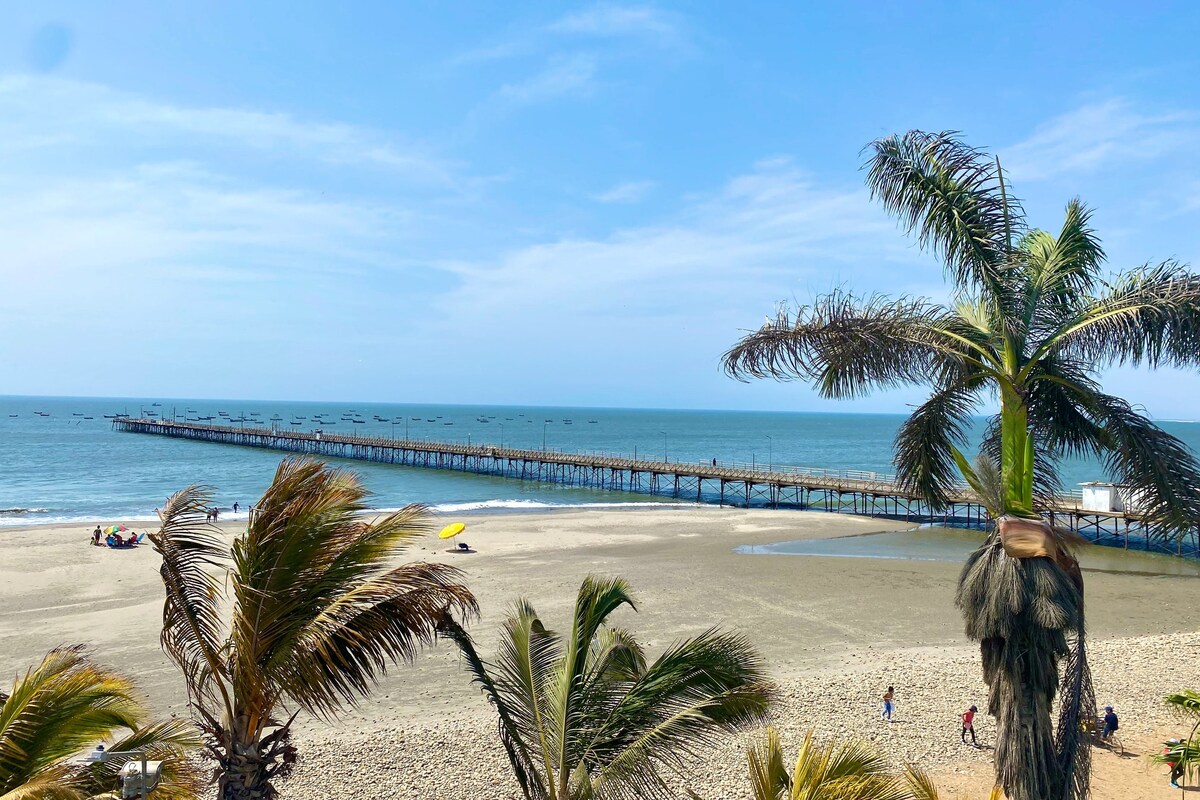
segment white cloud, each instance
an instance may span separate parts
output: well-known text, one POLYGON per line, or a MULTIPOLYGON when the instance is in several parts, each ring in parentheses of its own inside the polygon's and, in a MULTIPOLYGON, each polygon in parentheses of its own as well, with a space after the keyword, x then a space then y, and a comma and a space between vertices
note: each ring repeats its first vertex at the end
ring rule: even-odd
POLYGON ((71 144, 81 145, 118 137, 123 148, 160 142, 189 146, 211 143, 256 150, 278 157, 288 157, 341 166, 366 166, 425 181, 449 184, 452 180, 452 165, 414 145, 374 131, 346 124, 300 120, 289 114, 214 107, 190 107, 158 102, 96 84, 50 77, 8 76, 0 78, 0 145, 10 148, 33 149, 71 144))
POLYGON ((640 39, 665 49, 678 49, 687 43, 679 17, 654 8, 601 5, 590 9, 565 15, 545 25, 530 27, 503 40, 466 51, 453 57, 449 63, 455 67, 504 60, 554 49, 570 40, 587 37, 597 39, 640 39))
POLYGON ((528 105, 543 102, 566 95, 585 94, 589 91, 596 73, 597 64, 594 56, 587 54, 578 54, 564 59, 554 59, 541 71, 523 81, 504 85, 495 93, 494 98, 508 105, 528 105))
POLYGON ((447 308, 469 308, 481 327, 498 315, 517 319, 532 307, 551 318, 576 318, 580 315, 639 317, 639 323, 654 325, 660 318, 681 315, 700 320, 735 307, 746 323, 753 323, 781 297, 806 297, 811 289, 824 289, 843 278, 853 278, 860 262, 875 268, 913 263, 914 253, 889 219, 870 203, 864 190, 818 187, 789 161, 775 160, 761 163, 754 171, 731 180, 717 193, 692 198, 686 210, 670 221, 619 230, 607 237, 566 239, 529 245, 487 262, 446 264, 463 278, 460 287, 444 299, 447 308))
POLYGON ((648 7, 629 7, 610 5, 601 5, 588 10, 567 15, 547 26, 547 30, 558 33, 607 37, 638 36, 651 38, 666 46, 679 43, 680 34, 678 21, 672 16, 660 10, 648 7))
POLYGON ((1115 98, 1102 102, 1089 104, 1054 118, 1039 126, 1029 138, 1000 152, 1005 169, 1017 180, 1027 181, 1051 178, 1070 173, 1090 172, 1115 163, 1152 160, 1193 141, 1197 135, 1195 113, 1175 112, 1144 114, 1137 111, 1124 99, 1115 98))
POLYGON ((593 200, 603 203, 638 203, 655 187, 655 181, 643 180, 641 181, 630 181, 619 183, 602 192, 592 195, 593 200))

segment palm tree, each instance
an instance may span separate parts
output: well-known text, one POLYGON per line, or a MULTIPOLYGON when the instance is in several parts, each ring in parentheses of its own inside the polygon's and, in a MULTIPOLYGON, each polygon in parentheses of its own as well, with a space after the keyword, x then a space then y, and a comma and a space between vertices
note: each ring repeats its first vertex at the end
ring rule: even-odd
POLYGON ((150 538, 162 558, 161 574, 166 591, 162 645, 184 674, 190 701, 217 765, 220 800, 276 797, 272 782, 294 762, 295 752, 289 741, 292 722, 300 711, 329 718, 366 695, 389 663, 411 660, 420 646, 434 642, 436 622, 448 613, 476 614, 475 597, 460 583, 461 572, 445 565, 422 563, 388 566, 409 541, 429 531, 429 515, 423 507, 411 506, 371 522, 363 517, 367 493, 355 473, 334 469, 305 457, 282 461, 245 532, 228 548, 204 520, 210 494, 192 486, 170 497, 161 512, 162 528, 150 538), (231 608, 229 620, 223 615, 226 602, 231 608))
POLYGON ((1178 780, 1191 778, 1200 772, 1200 693, 1186 689, 1166 697, 1166 702, 1178 715, 1192 724, 1188 738, 1166 742, 1163 754, 1155 756, 1156 761, 1172 766, 1171 779, 1172 785, 1178 785, 1178 780))
POLYGON ((932 385, 933 393, 903 424, 896 438, 895 464, 901 485, 938 510, 960 495, 959 476, 980 487, 981 480, 962 452, 972 431, 972 416, 987 397, 998 398, 1000 410, 984 432, 983 451, 998 466, 1004 490, 999 529, 967 562, 958 592, 969 636, 980 641, 991 714, 997 717, 996 776, 1012 800, 1085 797, 1088 778, 1087 749, 1077 722, 1091 704, 1084 647, 1083 584, 1077 565, 1036 511, 1058 490, 1057 465, 1063 456, 1094 456, 1141 501, 1151 537, 1181 536, 1200 522, 1200 465, 1188 448, 1119 398, 1102 392, 1097 372, 1113 364, 1187 367, 1200 362, 1200 277, 1171 261, 1102 279, 1104 254, 1090 224, 1090 211, 1077 199, 1070 201, 1058 235, 1027 226, 997 161, 948 133, 911 132, 872 143, 867 182, 873 195, 945 263, 954 298, 946 306, 918 297, 857 296, 839 289, 792 313, 784 308, 724 355, 726 371, 740 379, 769 377, 812 381, 823 397, 850 398, 905 385, 932 385), (1062 659, 1067 660, 1057 738, 1050 717, 1062 659))
MULTIPOLYGON (((849 741, 818 745, 810 732, 806 734, 796 761, 790 773, 785 766, 783 749, 777 729, 768 725, 762 736, 748 748, 747 755, 753 800, 939 800, 939 790, 926 773, 916 767, 908 767, 899 773, 892 770, 883 755, 865 742, 849 741)), ((990 800, 1000 800, 999 786, 990 794, 990 800)))
POLYGON ((902 777, 894 774, 881 754, 865 743, 851 741, 821 746, 816 743, 811 732, 806 735, 791 773, 785 767, 783 749, 778 732, 772 727, 768 727, 760 740, 749 748, 747 757, 754 800, 902 800, 912 800, 911 787, 902 777))
POLYGON ((83 765, 76 756, 102 743, 114 752, 145 751, 149 760, 163 761, 160 784, 150 793, 155 800, 182 800, 199 796, 200 780, 187 761, 187 753, 201 742, 187 720, 151 722, 128 677, 95 664, 82 647, 52 649, 38 665, 16 679, 8 694, 0 692, 0 800, 80 800, 109 796, 120 789, 119 763, 83 765))
POLYGON ((743 636, 711 629, 694 638, 675 644, 650 664, 630 630, 607 623, 610 615, 624 605, 635 608, 628 584, 623 579, 588 576, 578 592, 570 634, 566 638, 546 628, 529 602, 520 600, 504 624, 499 650, 493 662, 484 661, 476 651, 473 640, 449 617, 442 628, 458 644, 476 681, 498 712, 500 736, 526 800, 604 800, 610 798, 672 798, 661 770, 679 768, 700 748, 720 740, 721 734, 762 718, 770 701, 761 661, 743 636))

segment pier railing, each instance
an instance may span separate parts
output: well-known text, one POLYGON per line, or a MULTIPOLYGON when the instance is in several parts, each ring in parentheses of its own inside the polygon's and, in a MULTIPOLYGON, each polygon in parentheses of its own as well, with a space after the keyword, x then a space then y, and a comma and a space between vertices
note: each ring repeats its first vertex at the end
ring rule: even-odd
MULTIPOLYGON (((669 496, 703 502, 819 509, 915 521, 981 525, 989 518, 978 497, 964 486, 952 494, 948 503, 936 510, 889 474, 862 470, 813 468, 762 462, 718 461, 679 462, 595 451, 573 452, 504 447, 489 443, 480 444, 392 438, 328 432, 322 429, 304 432, 275 427, 213 425, 152 419, 121 418, 112 420, 115 430, 424 468, 453 470, 581 487, 669 496)), ((1142 520, 1136 512, 1102 512, 1083 508, 1079 497, 1066 496, 1042 510, 1053 523, 1075 530, 1096 541, 1129 544, 1132 529, 1137 536, 1142 520)))

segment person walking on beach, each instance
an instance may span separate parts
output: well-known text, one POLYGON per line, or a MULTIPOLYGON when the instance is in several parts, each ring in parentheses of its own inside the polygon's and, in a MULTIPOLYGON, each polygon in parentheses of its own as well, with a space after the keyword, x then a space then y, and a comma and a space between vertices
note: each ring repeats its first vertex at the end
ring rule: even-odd
MULTIPOLYGON (((1174 788, 1181 788, 1178 782, 1185 772, 1181 759, 1174 761, 1167 760, 1166 763, 1170 770, 1170 785, 1174 788)), ((1162 752, 1163 756, 1170 757, 1173 751, 1181 744, 1181 739, 1173 738, 1166 742, 1162 752)))
POLYGON ((894 709, 894 686, 888 686, 886 691, 882 697, 882 702, 881 719, 891 722, 894 709))
POLYGON ((102 532, 100 527, 98 524, 95 529, 92 533, 92 540, 93 546, 100 546, 102 536, 102 532))
POLYGON ((978 748, 978 744, 973 726, 973 719, 978 710, 976 706, 972 705, 968 710, 961 715, 962 728, 961 735, 961 739, 964 744, 966 743, 966 736, 969 730, 972 739, 972 744, 978 748))

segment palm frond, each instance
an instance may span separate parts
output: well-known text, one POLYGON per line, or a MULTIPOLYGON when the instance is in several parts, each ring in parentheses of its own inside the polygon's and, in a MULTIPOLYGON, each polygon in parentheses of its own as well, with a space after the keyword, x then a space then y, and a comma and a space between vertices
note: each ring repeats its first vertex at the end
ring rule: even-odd
POLYGON ((258 505, 247 534, 235 543, 233 584, 236 603, 231 632, 241 695, 271 698, 282 692, 309 712, 327 717, 365 694, 390 662, 410 661, 420 646, 434 643, 437 619, 444 608, 472 616, 477 610, 474 599, 461 583, 461 572, 450 567, 424 564, 387 569, 387 564, 409 541, 430 531, 430 516, 423 506, 411 506, 370 523, 362 515, 368 493, 354 473, 332 468, 310 459, 295 458, 282 461, 272 484, 258 505))
POLYGON ((287 649, 287 660, 278 659, 265 672, 284 694, 311 714, 328 717, 366 695, 390 663, 411 662, 420 647, 433 645, 441 616, 447 612, 468 617, 478 615, 476 600, 461 582, 462 571, 441 564, 407 564, 365 580, 332 601, 300 630, 287 649))
POLYGON ((954 456, 954 450, 965 446, 972 423, 971 415, 977 403, 978 382, 973 381, 937 390, 926 402, 916 408, 898 430, 894 443, 897 478, 904 488, 922 497, 935 509, 943 508, 959 484, 960 479, 954 456))
POLYGON ((169 497, 159 513, 161 525, 158 532, 150 535, 150 540, 162 559, 160 570, 165 589, 161 645, 183 672, 189 694, 193 698, 206 698, 212 685, 210 678, 221 672, 221 656, 227 636, 219 607, 223 597, 223 575, 228 566, 229 552, 205 517, 212 495, 205 487, 191 486, 169 497))
POLYGON ((1004 300, 1011 295, 1009 253, 1014 235, 1019 238, 1024 229, 1023 212, 1018 201, 1007 195, 998 163, 986 153, 966 145, 952 132, 930 133, 915 130, 877 140, 870 145, 867 182, 872 195, 911 232, 915 231, 922 246, 931 248, 944 259, 946 269, 958 285, 985 291, 989 299, 1004 300))
POLYGON ((0 800, 95 800, 82 790, 73 785, 67 777, 57 774, 43 774, 0 795, 0 800))
POLYGON ((1109 282, 1104 293, 1087 303, 1048 340, 1047 348, 1063 351, 1079 362, 1098 368, 1116 364, 1188 367, 1200 364, 1200 275, 1188 271, 1176 262, 1169 261, 1128 272, 1109 282))
POLYGON ((940 800, 938 788, 929 775, 923 770, 918 767, 911 765, 905 768, 904 777, 912 800, 940 800))
MULTIPOLYGON (((650 665, 635 683, 622 689, 618 700, 602 719, 593 721, 578 758, 590 765, 594 782, 603 787, 636 785, 643 793, 663 783, 658 776, 661 765, 678 770, 690 756, 721 741, 730 730, 762 720, 772 698, 761 660, 744 636, 712 629, 672 647, 650 665)), ((598 716, 593 708, 588 716, 598 716)))
POLYGON ((1146 516, 1148 532, 1153 536, 1168 539, 1185 534, 1200 525, 1200 463, 1193 452, 1182 442, 1137 412, 1125 400, 1098 392, 1093 395, 1089 411, 1108 436, 1110 444, 1105 453, 1105 469, 1130 489, 1133 502, 1146 516))
POLYGON ((1200 722, 1200 692, 1189 689, 1183 689, 1178 692, 1167 695, 1164 702, 1181 716, 1192 718, 1200 722))
POLYGON ((781 380, 804 379, 815 383, 823 397, 850 398, 867 394, 871 389, 927 384, 961 371, 965 364, 963 353, 971 349, 946 332, 953 322, 942 308, 922 299, 890 298, 880 295, 862 298, 839 290, 815 299, 812 305, 798 308, 794 313, 781 306, 773 320, 769 318, 761 328, 746 335, 722 357, 726 373, 740 380, 769 377, 781 380))
POLYGON ((783 759, 783 750, 778 731, 772 726, 768 726, 761 737, 752 743, 747 752, 747 756, 753 800, 784 800, 791 783, 783 759))
POLYGON ((547 763, 544 775, 538 763, 539 754, 544 757, 545 747, 540 735, 541 725, 538 707, 540 688, 532 685, 538 680, 535 676, 547 670, 545 665, 537 666, 545 657, 546 650, 553 656, 553 647, 546 647, 545 631, 529 604, 522 604, 505 626, 511 632, 501 640, 508 645, 511 659, 525 661, 529 666, 522 668, 509 664, 508 686, 493 679, 490 667, 478 654, 471 637, 449 613, 443 614, 438 630, 456 644, 465 660, 473 678, 497 711, 499 734, 515 776, 526 800, 546 800, 550 795, 546 787, 555 777, 547 763), (521 703, 520 691, 514 691, 516 682, 511 677, 513 673, 528 675, 529 696, 521 703), (513 632, 523 637, 521 641, 513 641, 513 632))
POLYGON ((1027 330, 1048 332, 1049 328, 1058 326, 1089 297, 1096 284, 1105 255, 1091 224, 1091 211, 1076 197, 1067 206, 1062 227, 1057 237, 1040 230, 1031 231, 1023 239, 1019 248, 1024 255, 1024 264, 1028 274, 1023 321, 1027 330))
MULTIPOLYGON (((208 780, 191 756, 202 744, 198 728, 187 719, 170 719, 140 727, 110 744, 108 750, 116 752, 146 751, 147 760, 163 761, 159 784, 153 790, 153 800, 193 800, 201 795, 208 780)), ((99 795, 119 785, 119 772, 123 764, 118 759, 92 766, 85 785, 89 795, 99 795)))
POLYGON ((10 791, 42 774, 121 729, 137 727, 144 715, 131 682, 124 676, 96 665, 81 646, 51 650, 41 663, 16 680, 0 708, 0 791, 10 791))

